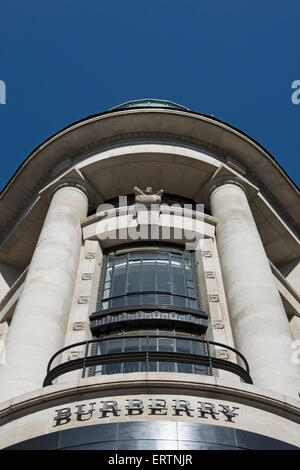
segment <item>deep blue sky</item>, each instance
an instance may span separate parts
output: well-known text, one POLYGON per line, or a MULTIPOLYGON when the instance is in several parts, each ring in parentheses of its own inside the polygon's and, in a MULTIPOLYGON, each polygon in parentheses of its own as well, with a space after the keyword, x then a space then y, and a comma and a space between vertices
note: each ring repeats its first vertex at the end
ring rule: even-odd
POLYGON ((291 104, 292 82, 300 78, 300 51, 299 44, 300 0, 243 0, 84 0, 53 0, 47 2, 38 0, 11 0, 0 4, 0 80, 5 81, 7 89, 7 103, 0 106, 0 149, 1 163, 0 190, 6 184, 18 167, 33 149, 54 133, 75 121, 106 110, 127 100, 147 97, 169 99, 204 114, 210 114, 240 129, 261 143, 276 159, 297 185, 300 181, 299 147, 300 105, 291 104))

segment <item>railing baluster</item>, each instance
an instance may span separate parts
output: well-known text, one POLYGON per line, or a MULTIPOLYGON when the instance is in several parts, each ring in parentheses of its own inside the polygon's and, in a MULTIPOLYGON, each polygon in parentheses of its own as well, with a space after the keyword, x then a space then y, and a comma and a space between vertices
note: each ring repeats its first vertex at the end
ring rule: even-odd
POLYGON ((212 376, 213 376, 213 375, 212 358, 210 352, 210 345, 208 340, 206 340, 207 351, 209 366, 209 375, 212 376))
POLYGON ((146 369, 148 373, 149 371, 149 337, 147 334, 146 339, 146 369))
POLYGON ((85 349, 83 361, 82 374, 82 378, 85 378, 86 368, 86 359, 88 356, 89 341, 87 341, 85 345, 85 349))

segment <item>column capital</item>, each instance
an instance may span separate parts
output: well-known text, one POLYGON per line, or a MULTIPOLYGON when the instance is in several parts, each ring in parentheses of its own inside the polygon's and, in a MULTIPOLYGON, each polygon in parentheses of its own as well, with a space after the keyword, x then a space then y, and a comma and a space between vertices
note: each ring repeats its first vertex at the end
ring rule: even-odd
POLYGON ((230 184, 235 185, 241 188, 245 193, 247 197, 249 196, 248 191, 248 189, 246 183, 239 177, 235 175, 230 174, 226 174, 228 175, 217 176, 210 181, 208 185, 208 193, 209 197, 211 196, 214 191, 218 188, 227 184, 230 184))
POLYGON ((67 178, 69 179, 64 179, 59 181, 52 186, 51 191, 51 197, 59 190, 63 188, 66 188, 71 187, 76 188, 82 191, 87 197, 89 199, 90 195, 90 191, 87 183, 78 179, 72 178, 67 178))

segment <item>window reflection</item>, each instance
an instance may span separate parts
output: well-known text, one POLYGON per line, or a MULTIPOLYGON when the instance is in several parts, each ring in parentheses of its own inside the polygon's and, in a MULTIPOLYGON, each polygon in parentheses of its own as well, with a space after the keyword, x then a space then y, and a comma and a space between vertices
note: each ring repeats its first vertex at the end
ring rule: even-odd
MULTIPOLYGON (((123 331, 103 337, 103 341, 96 343, 94 355, 98 355, 118 353, 124 353, 124 357, 128 353, 151 351, 205 356, 206 354, 204 342, 196 341, 204 338, 203 336, 172 330, 156 330, 147 330, 123 331)), ((108 375, 118 373, 141 372, 143 371, 203 374, 207 375, 208 372, 206 366, 181 362, 176 362, 176 356, 174 356, 174 362, 158 361, 141 361, 137 362, 133 361, 101 365, 93 368, 93 375, 108 375)))
POLYGON ((156 250, 146 249, 129 252, 125 254, 116 252, 107 256, 100 297, 98 303, 98 307, 103 310, 125 306, 144 305, 160 305, 198 309, 198 303, 192 254, 188 251, 162 248, 156 250))

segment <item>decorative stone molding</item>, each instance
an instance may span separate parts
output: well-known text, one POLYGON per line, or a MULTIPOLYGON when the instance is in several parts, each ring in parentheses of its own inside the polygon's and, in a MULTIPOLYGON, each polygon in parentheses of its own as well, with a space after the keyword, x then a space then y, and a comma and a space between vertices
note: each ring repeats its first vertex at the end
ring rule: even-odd
POLYGON ((96 253, 90 252, 86 254, 85 258, 88 259, 95 259, 96 255, 96 253))
POLYGON ((91 198, 90 189, 87 183, 83 180, 75 178, 66 178, 68 179, 64 179, 60 180, 51 187, 50 196, 52 198, 55 192, 56 192, 60 189, 69 187, 73 187, 78 189, 82 191, 87 197, 89 199, 91 198))
POLYGON ((93 276, 93 274, 91 273, 83 273, 81 277, 82 280, 91 280, 93 276))
MULTIPOLYGON (((218 160, 225 163, 228 157, 228 152, 223 150, 219 147, 203 139, 176 133, 166 132, 149 131, 147 132, 130 132, 110 137, 100 139, 81 146, 72 152, 63 155, 63 162, 68 162, 66 166, 62 165, 61 170, 62 171, 83 160, 88 152, 93 151, 103 151, 108 148, 117 143, 143 141, 150 139, 168 144, 174 145, 174 142, 180 145, 191 145, 201 150, 205 150, 214 154, 214 157, 218 160)), ((19 205, 13 216, 6 221, 5 226, 0 233, 0 241, 3 241, 10 231, 16 226, 18 219, 29 207, 33 202, 42 188, 51 183, 53 176, 51 173, 59 174, 59 168, 61 164, 61 156, 54 163, 53 167, 36 181, 30 191, 24 194, 23 203, 19 205)), ((262 193, 265 194, 268 200, 275 205, 282 217, 295 232, 299 233, 300 227, 294 219, 280 202, 252 169, 243 163, 246 173, 259 188, 262 193)), ((50 139, 34 152, 34 156, 45 149, 44 148, 52 144, 53 138, 50 139)), ((54 139, 56 140, 61 137, 60 132, 54 139)), ((103 119, 101 115, 98 119, 103 119)))
POLYGON ((86 326, 86 322, 74 322, 73 325, 73 330, 76 331, 80 331, 84 330, 86 326))
POLYGON ((216 329, 224 329, 224 324, 223 320, 215 320, 217 321, 213 321, 212 324, 213 328, 216 329))
POLYGON ((217 176, 210 181, 209 184, 208 191, 209 197, 217 188, 226 184, 231 184, 235 185, 239 187, 248 195, 248 192, 247 187, 243 180, 237 176, 230 174, 227 175, 217 176))
POLYGON ((215 276, 215 272, 211 271, 205 271, 205 278, 213 279, 217 276, 215 276))
POLYGON ((82 351, 70 351, 68 355, 68 360, 70 361, 82 358, 83 356, 83 355, 82 351))
POLYGON ((212 251, 205 250, 201 250, 201 253, 203 257, 212 257, 212 251))
POLYGON ((219 302, 219 296, 216 294, 211 294, 209 295, 208 296, 208 301, 211 302, 219 302))
POLYGON ((218 349, 216 352, 216 357, 222 359, 228 359, 230 358, 230 354, 228 350, 218 349))
POLYGON ((87 304, 88 302, 88 297, 83 296, 79 296, 81 297, 78 297, 78 304, 87 304))

